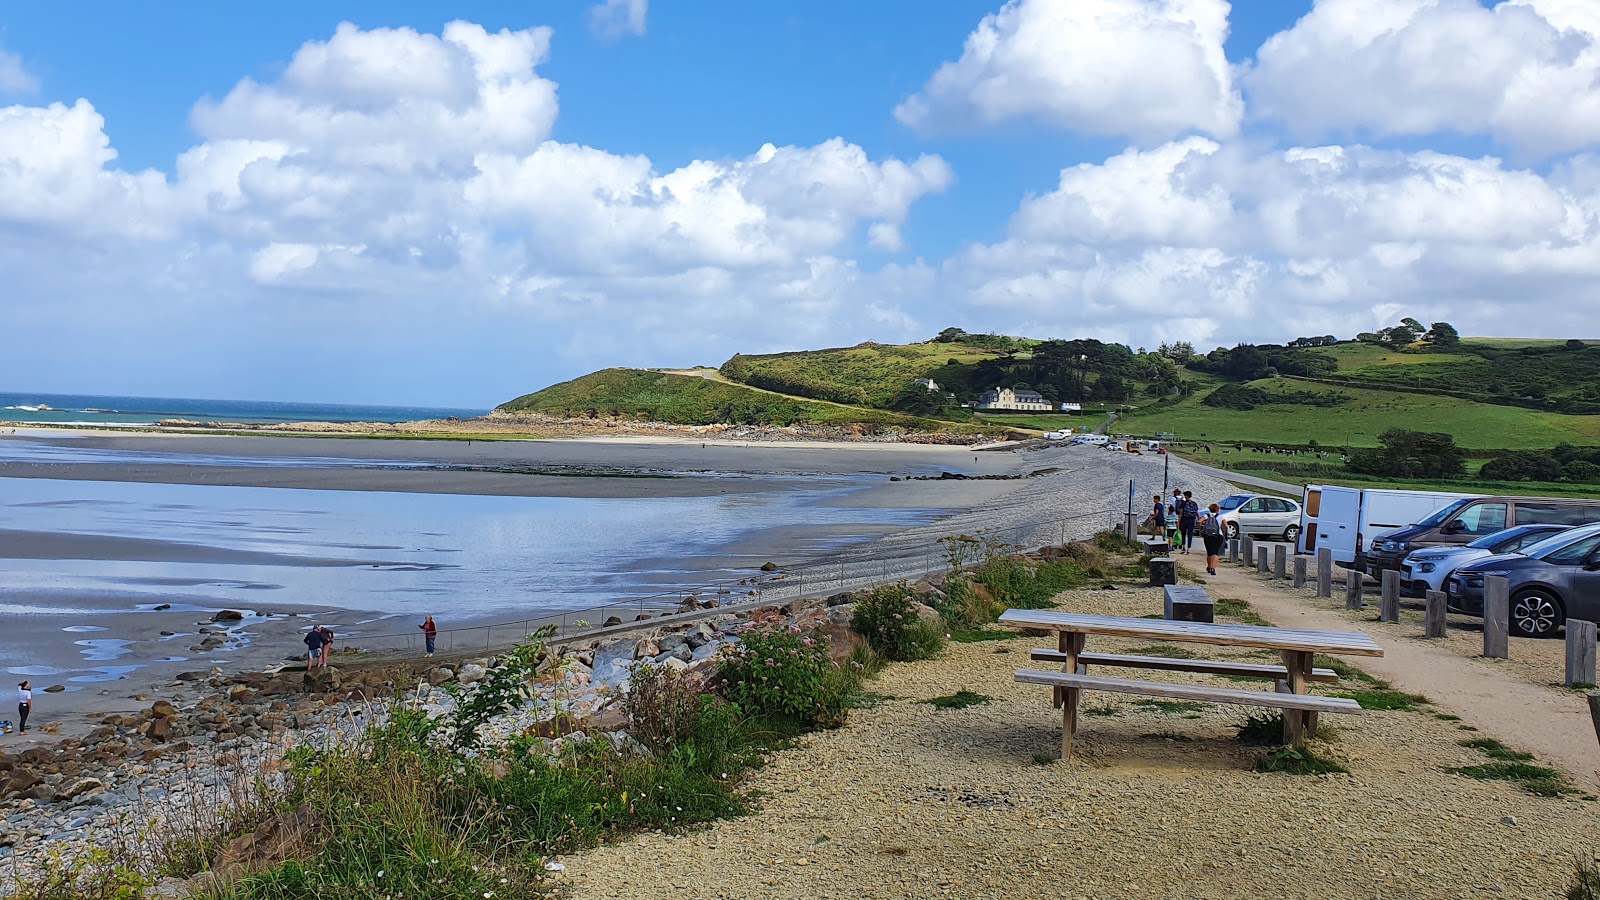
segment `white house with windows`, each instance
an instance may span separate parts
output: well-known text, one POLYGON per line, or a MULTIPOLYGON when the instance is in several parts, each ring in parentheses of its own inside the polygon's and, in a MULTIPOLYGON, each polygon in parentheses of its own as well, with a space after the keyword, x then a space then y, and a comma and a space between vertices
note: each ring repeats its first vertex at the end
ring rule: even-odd
POLYGON ((1029 390, 1015 390, 1011 388, 997 388, 982 394, 977 409, 984 410, 1028 411, 1049 412, 1052 408, 1050 402, 1037 392, 1029 390))

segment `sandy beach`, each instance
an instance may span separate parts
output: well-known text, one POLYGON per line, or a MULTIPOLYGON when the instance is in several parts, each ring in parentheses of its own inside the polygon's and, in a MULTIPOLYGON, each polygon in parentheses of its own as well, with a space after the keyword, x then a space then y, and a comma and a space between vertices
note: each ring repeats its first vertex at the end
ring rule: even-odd
MULTIPOLYGON (((755 503, 796 488, 827 488, 809 502, 812 515, 840 508, 849 524, 799 520, 752 505, 747 529, 730 540, 700 544, 690 558, 654 555, 621 565, 647 579, 658 568, 678 572, 660 576, 663 585, 699 573, 708 581, 749 573, 768 560, 783 568, 765 593, 776 598, 921 575, 944 565, 938 538, 965 532, 1020 545, 1084 536, 1117 521, 1130 478, 1160 483, 1160 461, 1078 447, 978 453, 961 447, 880 442, 726 441, 643 436, 554 440, 482 441, 126 433, 20 429, 0 437, 0 478, 74 483, 91 498, 120 485, 186 485, 405 495, 590 499, 600 501, 755 503), (864 520, 871 514, 891 517, 878 525, 864 520), (936 480, 941 473, 957 473, 968 478, 936 480)), ((385 545, 341 537, 328 547, 223 546, 186 536, 76 533, 71 527, 37 531, 16 528, 10 517, 0 521, 0 556, 22 565, 192 565, 206 573, 183 584, 108 576, 104 585, 50 591, 12 585, 0 599, 14 624, 0 640, 8 669, 33 675, 36 689, 60 685, 66 690, 40 696, 39 720, 60 720, 69 735, 86 713, 160 690, 185 669, 255 669, 282 662, 300 648, 297 634, 312 621, 331 622, 350 643, 404 632, 409 621, 387 602, 354 602, 333 587, 355 569, 388 571, 414 564, 385 545), (245 613, 238 623, 209 623, 224 607, 245 613)), ((450 617, 458 628, 516 617, 460 615, 450 617)), ((260 523, 249 510, 230 514, 232 527, 248 531, 260 523)), ((688 521, 665 530, 685 533, 688 521)))

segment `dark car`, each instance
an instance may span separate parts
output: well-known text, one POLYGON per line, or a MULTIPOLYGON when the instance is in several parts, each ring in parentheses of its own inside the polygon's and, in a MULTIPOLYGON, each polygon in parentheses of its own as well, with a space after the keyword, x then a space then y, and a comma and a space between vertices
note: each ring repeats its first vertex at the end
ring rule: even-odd
POLYGON ((1417 524, 1385 533, 1372 542, 1364 557, 1366 573, 1378 578, 1385 569, 1399 570, 1404 558, 1413 551, 1424 547, 1464 545, 1476 539, 1516 525, 1535 524, 1553 524, 1574 526, 1600 521, 1600 500, 1584 499, 1492 496, 1463 498, 1435 512, 1417 524))
POLYGON ((1510 582, 1510 627, 1512 634, 1528 637, 1554 638, 1568 617, 1593 621, 1600 617, 1600 523, 1573 528, 1526 547, 1518 553, 1492 556, 1459 568, 1446 583, 1447 606, 1451 611, 1482 617, 1485 578, 1492 575, 1503 576, 1510 582))

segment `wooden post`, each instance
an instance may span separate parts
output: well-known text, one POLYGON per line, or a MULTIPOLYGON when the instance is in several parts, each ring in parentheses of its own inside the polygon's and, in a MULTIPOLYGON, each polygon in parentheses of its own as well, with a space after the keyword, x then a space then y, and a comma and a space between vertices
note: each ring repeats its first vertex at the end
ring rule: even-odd
POLYGON ((1332 594, 1332 578, 1334 565, 1331 548, 1318 548, 1317 555, 1317 588, 1316 595, 1320 598, 1330 598, 1332 594))
POLYGON ((1565 683, 1567 687, 1593 687, 1596 683, 1597 623, 1569 618, 1566 622, 1566 670, 1565 683))
POLYGON ((1399 602, 1399 571, 1391 569, 1383 569, 1381 579, 1381 596, 1380 621, 1398 623, 1400 607, 1399 602))
POLYGON ((1587 696, 1588 705, 1590 710, 1592 720, 1596 733, 1598 739, 1600 739, 1600 691, 1590 691, 1587 696))
POLYGON ((1274 546, 1274 567, 1273 565, 1274 577, 1279 580, 1282 580, 1288 577, 1287 568, 1287 545, 1279 544, 1274 546))
POLYGON ((1439 591, 1428 591, 1425 596, 1426 600, 1425 623, 1424 637, 1428 639, 1444 638, 1446 634, 1446 593, 1439 591))
POLYGON ((1349 569, 1346 576, 1346 609, 1359 609, 1364 605, 1363 595, 1363 573, 1354 569, 1349 569))
POLYGON ((1249 565, 1254 561, 1256 557, 1253 538, 1248 535, 1244 535, 1239 538, 1241 545, 1241 552, 1243 559, 1245 565, 1249 565))
POLYGON ((1306 557, 1298 555, 1293 559, 1293 566, 1292 585, 1296 588, 1303 588, 1307 582, 1308 572, 1308 561, 1306 557))
MULTIPOLYGON (((1286 683, 1287 693, 1303 695, 1306 691, 1306 677, 1312 666, 1312 654, 1298 651, 1283 651, 1280 656, 1287 673, 1286 683)), ((1283 713, 1283 743, 1293 748, 1302 746, 1306 737, 1305 730, 1306 723, 1305 712, 1301 710, 1285 709, 1283 713)))
MULTIPOLYGON (((1064 696, 1062 707, 1063 733, 1062 738, 1062 762, 1070 761, 1076 725, 1081 690, 1076 688, 1066 688, 1061 690, 1064 696)), ((1081 633, 1070 633, 1062 632, 1058 645, 1065 655, 1063 672, 1076 672, 1078 665, 1077 660, 1085 645, 1086 636, 1081 633)))
POLYGON ((1259 547, 1256 552, 1256 566, 1257 574, 1265 576, 1268 572, 1268 551, 1266 547, 1259 547))
POLYGON ((1483 611, 1484 631, 1484 658, 1509 659, 1509 580, 1503 576, 1489 575, 1485 579, 1483 611))
POLYGON ((1228 543, 1229 561, 1235 564, 1239 563, 1241 550, 1241 542, 1239 538, 1231 538, 1228 543))

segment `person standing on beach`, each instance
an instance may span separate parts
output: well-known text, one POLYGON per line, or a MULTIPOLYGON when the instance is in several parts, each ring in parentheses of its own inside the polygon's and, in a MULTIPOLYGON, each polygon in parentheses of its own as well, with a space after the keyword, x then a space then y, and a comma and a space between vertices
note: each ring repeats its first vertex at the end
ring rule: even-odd
POLYGON ((31 702, 32 694, 29 680, 24 680, 18 684, 19 734, 27 734, 27 722, 31 709, 31 702))
POLYGON ((1205 545, 1207 573, 1216 576, 1222 550, 1226 542, 1225 532, 1222 524, 1220 505, 1214 502, 1209 505, 1207 515, 1200 521, 1200 532, 1205 545))
POLYGON ((432 616, 428 615, 420 626, 424 633, 426 653, 426 657, 432 657, 435 651, 437 628, 432 616))
POLYGON ((308 671, 316 667, 321 659, 324 645, 322 630, 320 626, 314 626, 303 640, 308 649, 308 671))

